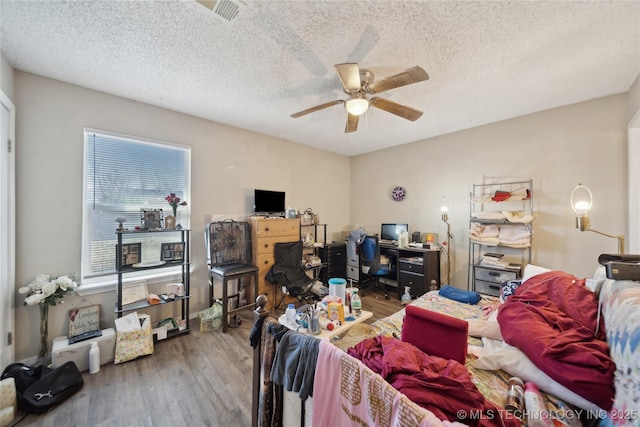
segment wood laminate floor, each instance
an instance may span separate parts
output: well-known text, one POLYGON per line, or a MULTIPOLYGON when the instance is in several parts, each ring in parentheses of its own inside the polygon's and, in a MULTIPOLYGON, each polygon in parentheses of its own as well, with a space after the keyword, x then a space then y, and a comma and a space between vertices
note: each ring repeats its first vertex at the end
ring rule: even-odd
MULTIPOLYGON (((54 427, 115 426, 210 426, 243 427, 251 425, 252 353, 248 338, 252 325, 253 312, 247 310, 239 314, 243 324, 223 334, 220 330, 200 333, 197 320, 191 320, 191 333, 156 343, 153 355, 147 356, 119 365, 103 365, 99 373, 92 375, 87 372, 82 373, 85 383, 83 389, 48 413, 41 415, 29 414, 18 422, 16 426, 49 426, 54 427)), ((374 290, 363 297, 363 308, 375 314, 369 323, 393 313, 403 308, 393 292, 390 300, 385 300, 382 290, 374 290)))

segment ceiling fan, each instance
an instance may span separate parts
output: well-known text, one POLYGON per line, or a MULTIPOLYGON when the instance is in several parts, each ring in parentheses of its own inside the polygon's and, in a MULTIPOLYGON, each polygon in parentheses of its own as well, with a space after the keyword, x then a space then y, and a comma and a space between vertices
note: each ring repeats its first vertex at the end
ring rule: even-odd
POLYGON ((291 118, 295 118, 339 104, 344 104, 348 115, 345 129, 345 133, 355 132, 358 126, 359 116, 366 112, 370 105, 411 121, 417 120, 423 113, 418 110, 375 96, 368 99, 367 95, 380 93, 392 89, 427 80, 429 77, 425 70, 418 66, 379 81, 374 81, 374 75, 371 71, 359 68, 358 64, 352 63, 344 63, 335 65, 345 93, 350 97, 345 100, 335 100, 292 114, 291 118))

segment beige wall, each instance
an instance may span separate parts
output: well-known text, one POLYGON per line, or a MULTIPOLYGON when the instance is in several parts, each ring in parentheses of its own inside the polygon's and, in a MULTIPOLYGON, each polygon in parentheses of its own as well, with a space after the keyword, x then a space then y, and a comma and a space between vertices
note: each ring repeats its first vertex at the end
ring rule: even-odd
POLYGON ((637 76, 628 93, 629 105, 629 121, 640 111, 640 72, 637 76))
MULTIPOLYGON (((189 145, 192 149, 192 185, 190 203, 192 223, 192 313, 207 307, 208 279, 205 261, 203 234, 205 224, 211 214, 236 214, 242 219, 253 209, 253 188, 284 190, 287 194, 287 204, 299 209, 311 207, 328 226, 329 238, 336 238, 349 217, 349 158, 162 109, 19 71, 15 75, 15 101, 17 109, 17 175, 16 179, 17 205, 17 247, 16 286, 24 286, 38 273, 67 273, 80 271, 82 209, 83 143, 83 126, 189 145)), ((101 303, 103 327, 112 326, 115 292, 68 298, 64 307, 50 309, 50 338, 66 334, 67 323, 64 317, 67 309, 101 303)), ((16 358, 21 359, 38 353, 38 312, 36 307, 24 307, 19 304, 16 316, 16 358)), ((24 296, 18 295, 18 304, 22 302, 24 296)))
POLYGON ((13 68, 2 51, 0 51, 0 88, 9 99, 13 101, 14 89, 13 91, 14 72, 13 68))
POLYGON ((453 237, 453 270, 451 283, 465 289, 468 281, 468 260, 469 194, 474 183, 534 179, 534 209, 538 212, 534 227, 533 263, 556 269, 563 269, 580 276, 588 276, 594 272, 600 252, 617 252, 617 240, 574 229, 574 215, 569 202, 571 191, 580 181, 591 188, 595 200, 591 216, 593 228, 614 234, 625 233, 627 165, 626 158, 627 95, 617 95, 546 111, 351 158, 351 223, 362 223, 370 233, 379 232, 380 222, 408 222, 411 230, 438 232, 442 241, 445 237, 446 226, 441 220, 440 207, 443 194, 449 200, 453 237), (394 185, 403 185, 409 194, 403 203, 393 202, 388 194, 394 185))

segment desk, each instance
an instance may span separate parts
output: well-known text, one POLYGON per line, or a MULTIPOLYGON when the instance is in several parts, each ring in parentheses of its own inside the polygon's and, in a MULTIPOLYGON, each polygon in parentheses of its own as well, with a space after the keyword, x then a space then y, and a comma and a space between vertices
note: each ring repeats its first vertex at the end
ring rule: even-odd
MULTIPOLYGON (((325 329, 322 329, 320 334, 316 335, 311 335, 319 339, 328 340, 338 339, 343 335, 353 326, 373 317, 373 313, 368 311, 362 310, 361 315, 352 321, 345 321, 343 325, 337 327, 330 331, 325 329)), ((306 329, 301 327, 298 329, 286 323, 286 317, 283 313, 278 319, 278 322, 290 329, 298 331, 302 333, 306 333, 306 329)))
POLYGON ((380 253, 393 259, 397 266, 397 273, 396 282, 398 298, 400 298, 406 286, 410 287, 410 291, 412 298, 417 298, 430 290, 432 286, 440 288, 440 250, 412 247, 398 247, 397 245, 380 243, 380 253))

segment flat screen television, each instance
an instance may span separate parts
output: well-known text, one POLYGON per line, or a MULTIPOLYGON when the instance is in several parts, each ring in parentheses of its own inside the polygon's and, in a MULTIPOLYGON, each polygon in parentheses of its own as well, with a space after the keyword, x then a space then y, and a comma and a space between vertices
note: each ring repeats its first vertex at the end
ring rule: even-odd
POLYGON ((285 192, 279 191, 274 191, 258 189, 254 189, 254 210, 255 214, 275 216, 283 216, 285 211, 285 192))
POLYGON ((390 223, 381 223, 381 230, 380 239, 387 240, 398 241, 400 232, 404 231, 408 232, 408 224, 390 223))

